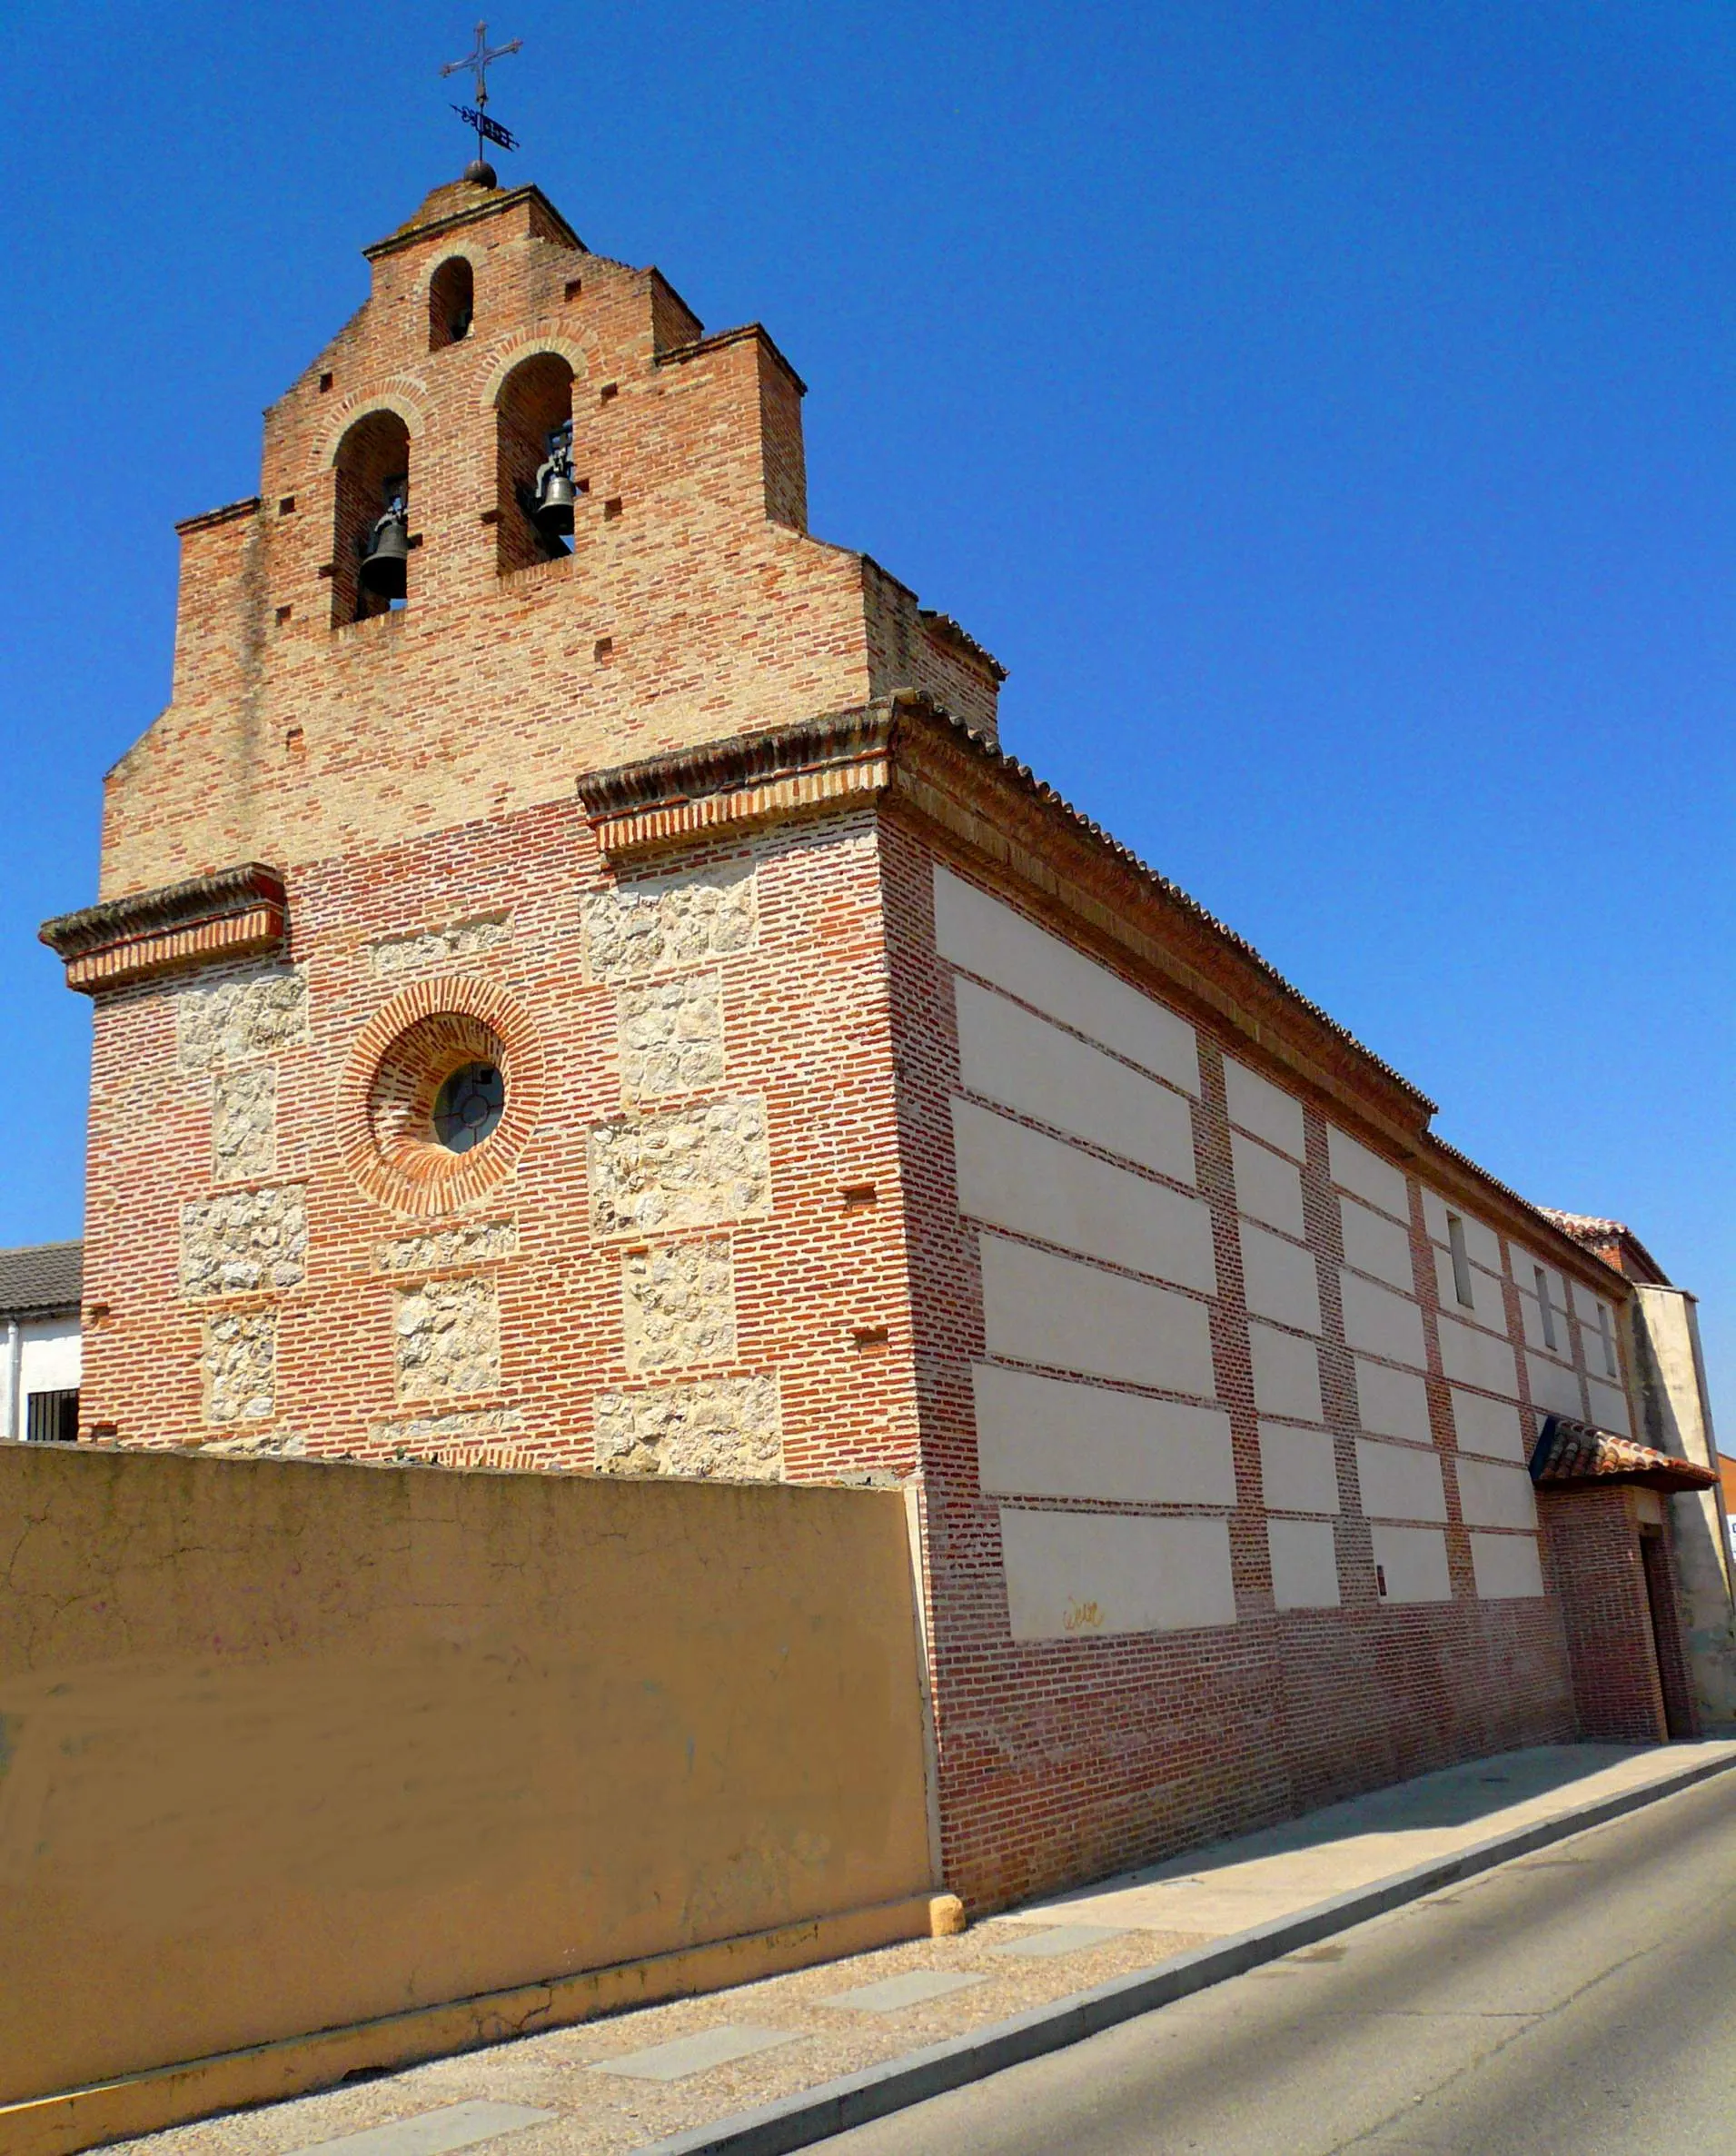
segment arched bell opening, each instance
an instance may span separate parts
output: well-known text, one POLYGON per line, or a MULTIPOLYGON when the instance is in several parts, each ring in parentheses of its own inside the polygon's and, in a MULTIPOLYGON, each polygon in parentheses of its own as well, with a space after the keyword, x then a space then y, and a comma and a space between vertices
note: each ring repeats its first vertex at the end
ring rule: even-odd
POLYGON ((469 336, 474 315, 474 279, 471 263, 464 256, 455 256, 443 263, 435 272, 429 287, 429 349, 432 352, 469 336))
POLYGON ((497 397, 498 492, 498 565, 501 574, 570 553, 576 503, 589 483, 578 475, 573 462, 571 366, 556 353, 540 353, 524 360, 509 374, 497 397))
POLYGON ((333 622, 339 625, 392 611, 406 601, 410 555, 409 507, 411 442, 407 425, 394 412, 376 410, 355 422, 343 436, 335 459, 335 524, 332 559, 333 622))

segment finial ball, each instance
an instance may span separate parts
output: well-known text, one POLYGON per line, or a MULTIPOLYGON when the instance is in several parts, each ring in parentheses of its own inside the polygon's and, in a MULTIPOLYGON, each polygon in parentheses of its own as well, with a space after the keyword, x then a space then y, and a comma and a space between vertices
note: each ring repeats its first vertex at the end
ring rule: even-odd
POLYGON ((491 189, 498 186, 498 176, 494 168, 484 160, 473 160, 466 166, 462 177, 467 182, 491 189))

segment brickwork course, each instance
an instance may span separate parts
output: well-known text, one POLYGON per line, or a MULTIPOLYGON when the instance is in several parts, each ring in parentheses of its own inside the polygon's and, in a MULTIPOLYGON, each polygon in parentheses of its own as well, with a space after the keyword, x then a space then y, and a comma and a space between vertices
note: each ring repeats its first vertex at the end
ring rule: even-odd
POLYGON ((916 1488, 946 1884, 985 1910, 1475 1754, 1585 1734, 1662 1737, 1681 1647, 1653 1635, 1639 1517, 1624 1493, 1552 1491, 1540 1525, 1524 1466, 1550 1412, 1629 1433, 1622 1279, 1576 1238, 1430 1134, 1431 1104, 1216 922, 1001 751, 996 661, 874 562, 808 533, 799 378, 759 326, 709 335, 662 276, 590 253, 541 193, 454 183, 371 249, 372 297, 267 412, 259 493, 184 523, 173 703, 108 776, 99 903, 44 930, 94 1006, 81 1442, 606 1473, 908 1485, 916 1488), (524 505, 547 430, 570 418, 579 498, 570 553, 540 545, 524 505), (409 595, 394 609, 361 592, 361 550, 392 479, 408 482, 409 595), (501 1073, 500 1123, 465 1151, 438 1135, 442 1084, 471 1065, 501 1073), (451 293, 468 283, 474 321, 454 337, 451 293))

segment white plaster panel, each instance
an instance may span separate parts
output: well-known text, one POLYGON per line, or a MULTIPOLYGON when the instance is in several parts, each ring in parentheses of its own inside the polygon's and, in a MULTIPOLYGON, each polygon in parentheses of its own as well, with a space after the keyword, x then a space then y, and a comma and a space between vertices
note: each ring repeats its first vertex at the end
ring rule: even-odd
POLYGON ((1358 1436, 1356 1453, 1362 1510, 1366 1517, 1405 1520, 1445 1521, 1446 1514, 1443 1484, 1438 1454, 1358 1436))
POLYGON ((957 1097, 952 1105, 959 1209, 968 1217, 1212 1295, 1216 1288, 1210 1214, 1205 1204, 957 1097))
POLYGON ((33 1392, 73 1390, 80 1386, 82 1364, 82 1335, 79 1318, 22 1320, 19 1329, 19 1392, 22 1396, 33 1392))
POLYGON ((1453 1387, 1450 1394, 1456 1442, 1460 1450, 1523 1462, 1524 1454, 1519 1412, 1513 1405, 1453 1387))
POLYGON ((1232 1131, 1231 1139, 1237 1206, 1242 1212, 1300 1239, 1305 1233, 1299 1167, 1252 1138, 1232 1131))
POLYGON ((1234 1624, 1235 1619, 1227 1523, 1220 1519, 1136 1517, 1004 1508, 999 1513, 1013 1638, 1063 1638, 1234 1624))
POLYGON ((1229 1121, 1300 1161, 1305 1158, 1304 1120, 1301 1103, 1267 1080, 1226 1057, 1223 1061, 1229 1121))
POLYGON ((1357 1357, 1354 1360, 1359 1423, 1365 1431, 1429 1444, 1433 1436, 1424 1379, 1408 1371, 1397 1370, 1357 1357))
POLYGON ((1449 1250, 1435 1246, 1433 1251, 1437 1299, 1443 1310, 1504 1334, 1508 1326, 1501 1281, 1474 1263, 1467 1267, 1467 1284, 1472 1291, 1473 1302, 1467 1306, 1461 1299, 1449 1250))
POLYGON ((937 864, 934 871, 937 946, 942 956, 1196 1097, 1200 1091, 1195 1031, 1185 1021, 1024 916, 937 864))
POLYGON ((1324 1421, 1317 1351, 1314 1343, 1253 1323, 1249 1326, 1250 1354, 1256 1406, 1261 1415, 1278 1416, 1316 1423, 1324 1421))
POLYGON ((1422 1603, 1452 1600, 1452 1591, 1443 1529, 1436 1527, 1408 1527, 1375 1524, 1371 1529, 1374 1559, 1384 1580, 1384 1599, 1392 1603, 1422 1603))
POLYGON ((1340 1597, 1333 1525, 1325 1520, 1269 1519, 1267 1528, 1275 1600, 1277 1609, 1338 1606, 1340 1597))
POLYGON ((955 978, 962 1082, 967 1089, 1188 1185, 1196 1181, 1191 1108, 1188 1101, 1114 1058, 961 975, 955 978))
POLYGON ((1468 1457, 1457 1462, 1457 1477, 1462 1516, 1468 1526, 1534 1530, 1537 1524, 1533 1485, 1526 1469, 1468 1457))
POLYGON ((1244 1219, 1239 1225, 1245 1298, 1250 1313, 1316 1334, 1321 1330, 1316 1274, 1311 1252, 1244 1219))
POLYGON ((1518 1391, 1514 1353, 1508 1341, 1468 1326, 1442 1313, 1439 1317, 1439 1335, 1443 1366, 1448 1379, 1514 1398, 1518 1391))
POLYGON ((1403 1221, 1408 1221, 1409 1210, 1406 1183, 1404 1173, 1334 1127, 1328 1127, 1329 1159, 1333 1182, 1403 1221))
POLYGON ((1590 1419, 1597 1426, 1622 1436, 1632 1436, 1632 1426, 1626 1396, 1622 1387, 1588 1376, 1587 1384, 1590 1401, 1590 1419))
POLYGON ((1279 1424, 1262 1422, 1259 1426, 1263 1497, 1268 1512, 1335 1513, 1340 1509, 1332 1436, 1324 1431, 1300 1430, 1279 1424))
POLYGON ((1229 1420, 1224 1410, 1156 1399, 980 1363, 973 1371, 981 1488, 993 1495, 1081 1497, 1140 1502, 1235 1506, 1236 1492, 1229 1420))
POLYGON ((1487 1599, 1504 1599, 1543 1596, 1543 1587, 1537 1542, 1533 1535, 1474 1533, 1469 1537, 1478 1597, 1487 1599))
POLYGON ((1174 1292, 987 1233, 980 1238, 987 1348, 990 1356, 1210 1399, 1216 1397, 1207 1307, 1174 1292))
POLYGON ((1614 1336, 1612 1328, 1606 1346, 1605 1337, 1595 1325, 1581 1325, 1582 1357, 1588 1375, 1599 1380, 1611 1381, 1617 1376, 1619 1366, 1612 1367, 1614 1356, 1614 1336))
POLYGON ((1570 1284, 1574 1312, 1582 1323, 1595 1331, 1597 1327, 1600 1298, 1583 1283, 1576 1278, 1570 1284))
POLYGON ((1520 1296, 1523 1330, 1527 1346, 1539 1353, 1552 1355, 1565 1362, 1571 1362, 1572 1354, 1569 1321, 1564 1313, 1557 1311, 1552 1315, 1553 1342, 1552 1346, 1544 1330, 1542 1307, 1536 1297, 1522 1287, 1520 1296))
POLYGON ((1409 1297, 1415 1295, 1415 1279, 1408 1233, 1404 1226, 1345 1196, 1340 1198, 1344 1261, 1358 1271, 1376 1277, 1409 1297))
POLYGON ((1551 1359, 1528 1353, 1526 1360, 1532 1399, 1540 1409, 1578 1418, 1584 1414, 1577 1372, 1551 1359))
POLYGON ((1466 1251, 1472 1261, 1498 1275, 1503 1271, 1500 1239, 1487 1226, 1455 1205, 1450 1206, 1436 1193, 1424 1186, 1421 1193, 1426 1229, 1432 1239, 1444 1247, 1450 1246, 1449 1215, 1456 1214, 1463 1223, 1466 1251))
POLYGON ((1341 1269, 1341 1291, 1346 1341, 1351 1347, 1420 1368, 1426 1367, 1421 1310, 1414 1302, 1359 1276, 1341 1269))

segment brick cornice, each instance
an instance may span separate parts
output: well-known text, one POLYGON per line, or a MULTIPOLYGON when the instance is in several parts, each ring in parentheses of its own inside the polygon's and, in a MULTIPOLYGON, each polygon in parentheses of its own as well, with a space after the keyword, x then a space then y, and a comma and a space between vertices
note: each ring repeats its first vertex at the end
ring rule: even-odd
POLYGON ((288 930, 284 881, 277 869, 260 863, 249 863, 106 902, 49 919, 39 930, 39 939, 65 961, 68 987, 93 994, 168 971, 247 956, 272 955, 282 949, 288 930))

